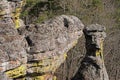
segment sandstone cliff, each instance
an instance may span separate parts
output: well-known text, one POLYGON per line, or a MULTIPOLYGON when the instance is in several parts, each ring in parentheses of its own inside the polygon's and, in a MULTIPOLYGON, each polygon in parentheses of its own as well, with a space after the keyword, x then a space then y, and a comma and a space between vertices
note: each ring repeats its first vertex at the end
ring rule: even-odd
POLYGON ((20 11, 17 11, 22 8, 20 7, 16 9, 15 10, 15 4, 19 4, 19 0, 18 3, 12 2, 7 2, 7 0, 4 0, 0 1, 1 6, 0 7, 4 13, 0 12, 0 79, 3 80, 57 80, 55 79, 62 80, 109 80, 107 72, 104 64, 103 51, 103 42, 106 35, 104 31, 105 31, 105 27, 102 26, 97 24, 93 24, 89 26, 84 28, 83 24, 77 17, 73 16, 69 16, 65 15, 59 16, 44 22, 40 24, 36 24, 24 25, 23 21, 19 19, 20 11), (77 56, 79 61, 75 62, 81 64, 77 65, 77 69, 72 68, 72 64, 74 64, 73 57, 76 61, 76 57, 74 56, 75 52, 71 52, 73 53, 71 54, 68 53, 77 46, 75 45, 79 45, 78 49, 79 48, 84 50, 83 44, 85 44, 86 49, 86 53, 81 51, 83 50, 77 51, 76 49, 76 52, 78 52, 77 56), (63 74, 62 75, 58 73, 59 70, 63 63, 68 62, 66 61, 70 62, 70 65, 68 65, 61 70, 63 74), (86 38, 86 43, 80 44, 81 38, 82 35, 84 30, 85 40, 86 38), (15 12, 14 16, 10 15, 14 12, 14 8, 15 12), (69 75, 69 73, 73 74, 74 76, 69 75), (70 67, 73 70, 69 70, 70 67), (62 70, 67 69, 64 71, 62 70))
MULTIPOLYGON (((19 28, 18 31, 12 26, 10 26, 10 24, 5 23, 1 23, 1 28, 0 26, 1 32, 1 43, 0 47, 1 51, 1 77, 2 75, 7 76, 1 78, 2 80, 10 78, 16 79, 20 77, 21 79, 24 78, 29 79, 27 80, 34 79, 41 79, 41 76, 44 75, 54 75, 54 73, 59 66, 64 62, 67 56, 67 52, 76 44, 78 39, 82 36, 83 32, 82 31, 84 27, 84 26, 80 20, 77 17, 71 16, 62 15, 44 22, 43 24, 38 24, 32 25, 32 24, 28 26, 19 28)), ((48 77, 48 79, 50 78, 52 77, 48 77)))

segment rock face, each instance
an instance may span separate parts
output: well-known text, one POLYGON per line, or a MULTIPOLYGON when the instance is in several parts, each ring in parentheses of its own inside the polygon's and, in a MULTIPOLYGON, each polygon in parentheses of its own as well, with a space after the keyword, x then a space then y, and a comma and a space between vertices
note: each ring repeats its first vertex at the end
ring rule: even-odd
MULTIPOLYGON (((59 68, 62 63, 66 60, 67 54, 66 54, 70 49, 76 45, 78 39, 82 36, 83 32, 84 25, 82 23, 77 17, 73 16, 67 16, 65 15, 59 16, 44 22, 41 24, 32 24, 28 26, 25 26, 23 21, 19 19, 20 11, 21 13, 21 8, 24 4, 25 2, 24 1, 26 0, 11 0, 9 1, 5 0, 1 0, 0 3, 0 80, 56 80, 56 76, 54 76, 55 71, 59 68)), ((97 24, 92 24, 84 29, 84 32, 86 40, 86 46, 87 52, 85 57, 81 63, 81 65, 80 69, 78 73, 73 80, 109 80, 104 64, 103 55, 103 41, 106 36, 105 32, 105 27, 102 26, 97 24)))
POLYGON ((39 24, 31 25, 24 27, 20 27, 22 28, 18 29, 19 33, 19 35, 13 24, 2 22, 0 24, 0 72, 1 72, 0 76, 3 76, 0 78, 1 80, 24 79, 22 78, 29 80, 37 79, 38 80, 49 80, 55 78, 53 79, 57 78, 53 76, 54 71, 59 67, 61 63, 63 63, 67 56, 66 54, 77 42, 78 38, 80 38, 81 37, 83 33, 82 31, 84 27, 84 26, 80 20, 76 17, 74 16, 70 16, 62 15, 44 22, 45 23, 39 24))
POLYGON ((19 17, 21 12, 21 10, 25 3, 25 0, 0 0, 0 22, 4 22, 8 24, 8 23, 12 24, 11 23, 15 26, 14 27, 18 28, 22 26, 23 24, 21 23, 23 23, 19 17))
POLYGON ((81 66, 78 73, 76 74, 75 78, 72 79, 74 80, 109 80, 108 75, 106 71, 105 64, 104 66, 103 51, 103 41, 106 36, 105 32, 103 31, 105 31, 105 27, 102 26, 97 24, 93 24, 89 26, 84 29, 84 31, 86 39, 86 46, 87 52, 85 57, 81 63, 81 66))
POLYGON ((66 54, 77 42, 78 38, 82 36, 83 32, 82 31, 84 27, 84 26, 80 20, 77 17, 73 16, 69 16, 63 15, 50 20, 46 21, 42 24, 30 25, 25 27, 21 27, 18 31, 14 28, 18 28, 21 26, 25 26, 23 22, 19 19, 20 11, 21 13, 21 8, 24 4, 24 1, 26 0, 8 0, 10 1, 5 0, 1 0, 0 3, 0 79, 3 80, 25 79, 30 80, 49 80, 57 78, 53 75, 53 74, 58 67, 59 67, 61 63, 63 63, 67 56, 66 54), (18 32, 19 30, 19 34, 18 32))
MULTIPOLYGON (((13 15, 11 15, 14 11, 15 13, 15 7, 17 6, 14 6, 15 2, 14 4, 14 0, 12 4, 10 4, 12 3, 6 0, 0 0, 0 80, 12 80, 14 78, 21 77, 19 76, 24 76, 26 74, 26 70, 27 56, 28 45, 26 40, 23 36, 19 35, 17 29, 15 29, 15 25, 13 15)), ((23 24, 21 24, 22 25, 23 27, 23 24)), ((22 21, 20 22, 22 23, 22 21)))
MULTIPOLYGON (((28 41, 29 43, 31 40, 31 44, 29 44, 31 49, 30 48, 30 53, 36 52, 40 53, 44 53, 48 51, 54 51, 52 50, 59 51, 59 52, 56 53, 60 53, 60 54, 65 52, 66 51, 60 52, 60 48, 61 49, 65 49, 66 45, 69 45, 66 43, 70 43, 75 40, 79 38, 80 35, 81 37, 82 31, 82 30, 84 26, 79 19, 73 16, 67 16, 63 15, 58 17, 57 17, 54 19, 49 20, 45 22, 42 24, 31 25, 27 27, 25 28, 27 29, 22 29, 20 33, 21 34, 26 36, 26 38, 28 41)), ((71 48, 72 45, 70 45, 66 47, 69 48, 67 49, 71 48)))
POLYGON ((28 48, 27 42, 26 41, 23 36, 19 35, 16 29, 15 29, 13 24, 8 23, 4 22, 0 22, 0 73, 1 71, 0 78, 2 80, 9 80, 10 78, 14 78, 21 76, 22 74, 19 73, 21 72, 25 74, 25 71, 18 69, 20 68, 18 67, 23 67, 24 70, 25 70, 25 67, 27 66, 25 66, 27 62, 27 55, 26 51, 28 48), (17 72, 15 74, 15 71, 19 71, 17 72), (11 77, 9 78, 7 77, 11 77))
POLYGON ((66 53, 77 43, 78 38, 80 38, 81 37, 83 33, 82 31, 84 27, 84 26, 80 20, 76 17, 72 16, 61 15, 63 16, 59 16, 53 19, 51 19, 41 24, 31 25, 24 28, 19 29, 20 34, 25 36, 28 43, 30 47, 30 51, 28 53, 28 68, 27 72, 31 74, 38 73, 54 72, 59 66, 60 64, 64 62, 66 55, 67 57, 66 53), (36 71, 35 69, 36 67, 36 71))
POLYGON ((12 14, 10 7, 11 9, 11 7, 8 1, 6 0, 1 0, 0 3, 0 22, 10 23, 14 23, 13 22, 11 18, 12 18, 11 12, 12 14))

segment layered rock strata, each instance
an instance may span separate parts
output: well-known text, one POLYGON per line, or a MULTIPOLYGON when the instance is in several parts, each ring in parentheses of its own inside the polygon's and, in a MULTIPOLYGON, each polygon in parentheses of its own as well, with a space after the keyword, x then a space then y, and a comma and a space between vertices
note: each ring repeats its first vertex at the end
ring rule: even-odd
POLYGON ((72 16, 61 15, 63 16, 59 16, 53 19, 51 19, 41 24, 31 25, 24 28, 19 29, 19 31, 21 35, 25 35, 27 41, 30 47, 30 51, 28 53, 28 61, 27 65, 28 65, 27 69, 27 73, 31 74, 38 73, 44 73, 42 74, 49 73, 54 73, 54 72, 60 65, 62 63, 65 61, 67 55, 66 54, 77 42, 78 38, 80 38, 81 37, 83 33, 82 31, 84 27, 84 26, 80 20, 76 17, 72 16))
POLYGON ((2 22, 0 22, 0 79, 3 80, 12 80, 9 78, 15 78, 20 76, 24 76, 22 75, 27 73, 24 71, 26 70, 27 56, 27 55, 26 51, 28 50, 28 46, 27 42, 24 38, 23 36, 19 35, 17 31, 12 24, 8 23, 9 24, 2 22))
POLYGON ((66 54, 77 42, 78 38, 82 37, 84 25, 82 23, 78 18, 74 16, 70 16, 62 15, 49 20, 41 24, 36 24, 34 25, 32 24, 28 26, 19 28, 18 31, 19 31, 19 35, 17 31, 13 26, 15 25, 10 25, 10 23, 6 24, 8 23, 1 22, 0 29, 0 49, 1 53, 0 58, 0 67, 1 77, 2 75, 1 80, 20 80, 24 79, 29 80, 47 80, 56 79, 56 77, 54 75, 55 70, 64 62, 67 56, 67 54, 66 54))

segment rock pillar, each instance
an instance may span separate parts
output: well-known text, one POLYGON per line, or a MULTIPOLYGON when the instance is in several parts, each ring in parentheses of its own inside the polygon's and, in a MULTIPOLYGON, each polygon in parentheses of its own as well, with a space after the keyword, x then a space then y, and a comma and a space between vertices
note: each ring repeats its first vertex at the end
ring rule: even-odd
POLYGON ((75 76, 73 80, 109 80, 107 72, 104 64, 103 51, 103 43, 105 36, 106 38, 106 33, 103 31, 105 31, 105 27, 102 26, 98 24, 94 24, 90 25, 84 29, 84 32, 86 40, 86 46, 87 52, 85 57, 81 63, 81 65, 79 71, 75 76))

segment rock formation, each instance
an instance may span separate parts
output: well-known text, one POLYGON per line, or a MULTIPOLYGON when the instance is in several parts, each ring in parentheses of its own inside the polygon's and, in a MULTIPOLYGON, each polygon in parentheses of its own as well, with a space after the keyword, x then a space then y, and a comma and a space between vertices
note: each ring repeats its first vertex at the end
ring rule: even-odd
POLYGON ((11 13, 12 13, 10 4, 9 3, 7 0, 1 0, 0 3, 0 21, 2 22, 13 23, 13 20, 11 19, 12 17, 11 13))
POLYGON ((61 15, 63 16, 59 16, 53 19, 51 19, 47 21, 42 24, 31 25, 24 28, 19 29, 20 34, 25 36, 28 43, 30 47, 30 51, 28 53, 28 66, 27 73, 32 74, 38 73, 42 73, 44 74, 49 72, 50 73, 54 73, 54 72, 60 65, 60 64, 64 62, 66 55, 67 57, 66 53, 77 43, 78 38, 80 38, 81 37, 83 32, 82 31, 84 27, 84 26, 80 20, 76 17, 72 16, 61 15))
POLYGON ((85 57, 81 63, 81 65, 79 71, 73 79, 74 80, 109 80, 108 75, 106 71, 105 64, 104 66, 103 51, 103 43, 105 36, 106 38, 106 33, 103 31, 105 31, 105 27, 102 26, 97 24, 94 24, 90 25, 84 29, 84 32, 86 40, 86 46, 87 52, 85 57))
POLYGON ((6 0, 0 0, 0 21, 3 22, 8 23, 6 24, 11 23, 16 26, 13 27, 18 28, 20 27, 24 24, 21 24, 22 22, 20 18, 19 18, 21 11, 21 10, 25 3, 25 0, 8 0, 10 1, 6 0))
POLYGON ((28 49, 27 41, 25 40, 23 36, 19 35, 16 29, 15 29, 13 24, 8 22, 9 23, 3 22, 1 20, 0 25, 0 79, 3 80, 11 80, 9 79, 11 78, 15 78, 20 76, 22 75, 21 72, 24 74, 26 73, 25 71, 27 59, 27 54, 26 52, 28 49), (19 70, 19 68, 24 68, 21 70, 19 70), (9 76, 10 78, 8 78, 9 76))
MULTIPOLYGON (((0 80, 56 80, 56 75, 55 77, 54 73, 59 66, 64 62, 67 56, 67 54, 66 54, 72 47, 76 45, 78 39, 82 36, 83 32, 84 25, 82 23, 77 17, 73 16, 67 16, 65 15, 59 16, 44 22, 40 24, 31 24, 27 26, 24 25, 23 21, 19 19, 19 17, 21 9, 21 5, 23 5, 23 4, 22 0, 10 0, 9 2, 6 0, 1 0, 0 3, 0 80), (18 7, 14 6, 18 3, 18 7), (14 12, 16 14, 11 14, 14 12)), ((86 39, 86 46, 87 52, 85 57, 81 64, 82 64, 80 68, 80 75, 76 76, 81 80, 109 80, 108 77, 104 64, 103 55, 103 51, 102 44, 104 39, 106 35, 104 31, 106 29, 100 25, 96 24, 94 26, 94 24, 85 28, 84 31, 86 39)))
POLYGON ((84 27, 84 26, 80 20, 77 17, 71 16, 62 15, 44 22, 45 23, 39 24, 31 25, 24 27, 18 28, 19 34, 15 28, 9 24, 1 22, 0 30, 1 32, 0 37, 1 43, 0 41, 1 56, 0 54, 1 60, 1 76, 4 75, 1 79, 4 80, 10 80, 11 78, 16 79, 21 79, 25 78, 28 80, 35 79, 39 80, 40 79, 46 78, 44 77, 49 76, 46 80, 51 78, 55 78, 53 75, 54 71, 59 67, 61 63, 63 63, 67 56, 66 54, 70 48, 71 49, 77 42, 78 38, 80 38, 81 37, 83 33, 82 31, 84 27), (45 74, 47 73, 48 75, 45 74), (23 78, 18 78, 21 77, 23 78))

